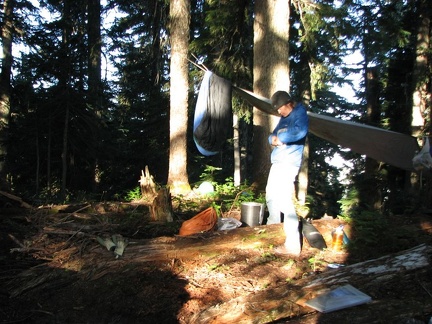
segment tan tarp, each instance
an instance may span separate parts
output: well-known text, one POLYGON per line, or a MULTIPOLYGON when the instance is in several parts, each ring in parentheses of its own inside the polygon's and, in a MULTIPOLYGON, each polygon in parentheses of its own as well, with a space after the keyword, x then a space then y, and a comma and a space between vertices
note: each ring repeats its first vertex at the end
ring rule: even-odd
MULTIPOLYGON (((311 133, 332 143, 348 148, 357 153, 362 154, 381 162, 406 170, 413 170, 413 162, 412 160, 419 148, 417 141, 414 137, 408 135, 354 122, 341 120, 336 118, 309 112, 309 129, 311 133)), ((234 90, 243 98, 255 107, 269 114, 278 115, 271 107, 271 101, 267 98, 256 95, 252 92, 234 86, 234 90)))

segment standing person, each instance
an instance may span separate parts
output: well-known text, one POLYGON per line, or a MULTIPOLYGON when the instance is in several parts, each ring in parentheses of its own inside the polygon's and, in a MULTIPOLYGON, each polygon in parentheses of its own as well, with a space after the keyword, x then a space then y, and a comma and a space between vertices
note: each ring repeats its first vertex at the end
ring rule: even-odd
POLYGON ((286 91, 276 91, 271 98, 272 107, 281 115, 281 117, 276 127, 269 137, 269 143, 274 147, 271 154, 271 165, 266 188, 266 201, 269 212, 267 224, 281 223, 281 218, 283 214, 283 226, 286 237, 284 245, 276 248, 275 252, 281 254, 299 255, 301 251, 301 247, 299 225, 299 220, 295 210, 293 196, 295 191, 294 182, 301 165, 305 142, 308 131, 309 121, 305 107, 300 103, 296 103, 286 91))

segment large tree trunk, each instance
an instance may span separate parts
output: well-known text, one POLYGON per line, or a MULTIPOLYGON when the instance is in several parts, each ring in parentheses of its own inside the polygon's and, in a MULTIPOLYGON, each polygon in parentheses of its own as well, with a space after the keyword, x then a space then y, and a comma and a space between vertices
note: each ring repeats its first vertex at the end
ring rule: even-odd
POLYGON ((88 26, 89 50, 88 57, 89 79, 88 84, 89 96, 89 100, 96 112, 100 109, 101 89, 101 49, 102 43, 100 27, 100 23, 101 19, 100 14, 101 9, 100 6, 100 0, 90 0, 88 3, 88 26))
MULTIPOLYGON (((413 71, 415 88, 413 95, 412 130, 412 135, 416 137, 421 137, 430 136, 432 129, 431 125, 432 107, 432 81, 431 77, 432 69, 430 59, 430 52, 432 48, 430 37, 432 26, 432 2, 427 0, 422 0, 417 2, 419 7, 418 12, 419 13, 416 50, 416 58, 413 71)), ((422 193, 423 197, 424 207, 430 209, 432 206, 432 178, 429 172, 425 172, 421 174, 415 173, 411 174, 411 180, 414 188, 422 193), (421 188, 424 182, 425 188, 421 188)), ((424 137, 421 143, 424 146, 424 137)))
MULTIPOLYGON (((66 61, 68 66, 62 70, 62 72, 59 77, 59 84, 60 88, 63 92, 63 96, 68 99, 65 100, 66 104, 64 108, 65 109, 64 118, 62 146, 62 151, 61 155, 62 163, 61 190, 61 194, 62 198, 65 198, 66 194, 68 166, 68 148, 69 126, 70 102, 70 98, 69 79, 70 75, 69 75, 70 61, 67 57, 67 49, 70 44, 70 39, 72 32, 70 24, 65 23, 63 27, 62 40, 62 46, 64 50, 64 59, 68 59, 66 61)), ((66 0, 63 5, 62 19, 67 22, 71 19, 71 0, 66 0)))
MULTIPOLYGON (((90 0, 88 3, 88 47, 89 45, 88 58, 88 91, 89 95, 88 100, 90 105, 95 113, 96 116, 100 117, 101 102, 102 96, 101 71, 101 49, 102 43, 100 27, 101 25, 101 11, 100 0, 90 0)), ((96 131, 94 140, 96 144, 96 156, 93 162, 93 191, 96 193, 100 182, 100 176, 98 156, 97 155, 100 150, 99 132, 96 131)))
MULTIPOLYGON (((264 0, 255 2, 254 39, 254 55, 253 72, 254 80, 253 89, 256 94, 269 98, 276 90, 284 90, 289 91, 290 87, 289 70, 289 22, 290 10, 288 1, 270 1, 264 0)), ((253 142, 253 178, 260 188, 264 188, 270 167, 270 161, 269 157, 271 150, 267 140, 269 134, 276 125, 277 118, 264 113, 254 107, 253 116, 254 133, 253 142)))
POLYGON ((190 0, 170 0, 170 29, 171 51, 170 74, 170 139, 168 184, 173 194, 190 192, 190 188, 187 175, 187 142, 186 138, 187 130, 188 93, 189 89, 188 84, 188 54, 189 32, 190 10, 190 0))
MULTIPOLYGON (((374 159, 367 157, 365 164, 365 170, 364 177, 362 180, 362 184, 359 189, 360 199, 360 203, 371 210, 381 210, 381 199, 380 186, 377 182, 379 181, 379 177, 378 173, 379 169, 379 162, 374 159)), ((372 126, 379 127, 380 125, 380 115, 379 96, 380 98, 378 68, 368 68, 365 63, 366 69, 365 75, 367 107, 367 123, 372 126)))
POLYGON ((421 135, 425 130, 425 121, 427 118, 427 111, 431 109, 431 94, 430 83, 431 83, 429 55, 428 54, 431 48, 430 39, 432 12, 432 5, 431 1, 426 0, 418 1, 419 5, 418 14, 419 12, 416 49, 416 55, 413 73, 415 86, 413 96, 412 126, 413 130, 412 135, 417 136, 421 135))
MULTIPOLYGON (((412 52, 407 49, 395 54, 396 58, 390 61, 388 71, 388 83, 386 89, 386 101, 390 102, 386 112, 386 116, 389 120, 390 130, 406 134, 411 134, 411 125, 412 99, 405 87, 412 87, 412 80, 413 58, 412 52)), ((401 198, 407 196, 411 189, 410 172, 389 166, 388 177, 388 186, 389 192, 388 207, 395 213, 401 213, 404 209, 396 209, 403 205, 401 203, 401 198), (401 197, 401 188, 403 188, 403 192, 401 197)))
POLYGON ((13 18, 14 0, 5 0, 3 4, 3 17, 1 33, 2 43, 2 66, 0 78, 0 185, 6 187, 5 165, 5 161, 7 153, 7 146, 8 129, 10 112, 11 86, 10 82, 13 58, 12 55, 13 27, 13 18))

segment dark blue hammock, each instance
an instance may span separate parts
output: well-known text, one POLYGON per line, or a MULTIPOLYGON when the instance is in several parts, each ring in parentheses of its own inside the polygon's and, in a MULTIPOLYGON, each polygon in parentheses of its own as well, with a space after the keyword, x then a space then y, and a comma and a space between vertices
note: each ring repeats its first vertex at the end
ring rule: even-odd
POLYGON ((216 155, 221 149, 228 138, 232 129, 232 107, 231 103, 232 93, 232 87, 231 82, 214 74, 210 71, 206 71, 200 87, 195 110, 193 130, 193 138, 199 152, 206 156, 216 155))

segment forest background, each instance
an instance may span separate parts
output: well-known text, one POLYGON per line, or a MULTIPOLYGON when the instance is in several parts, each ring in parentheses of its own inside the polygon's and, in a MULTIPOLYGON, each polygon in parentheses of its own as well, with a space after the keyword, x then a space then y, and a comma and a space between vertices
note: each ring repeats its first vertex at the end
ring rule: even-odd
MULTIPOLYGON (((417 137, 420 143, 430 134, 431 94, 431 31, 432 3, 427 0, 403 1, 290 1, 234 1, 191 0, 178 2, 186 5, 177 13, 172 10, 177 1, 154 0, 142 1, 108 1, 92 0, 38 1, 4 0, 1 15, 2 59, 0 87, 0 173, 2 190, 11 192, 34 204, 81 201, 85 199, 104 200, 121 200, 137 191, 140 172, 147 166, 158 184, 170 187, 175 194, 185 194, 205 180, 213 182, 218 190, 228 184, 239 190, 254 183, 261 189, 268 165, 268 151, 262 145, 271 129, 258 126, 264 117, 271 126, 273 116, 260 116, 256 109, 234 96, 233 107, 236 124, 232 136, 217 155, 210 157, 201 156, 193 143, 192 126, 197 90, 204 73, 188 60, 201 64, 236 85, 269 97, 273 86, 284 82, 285 89, 307 104, 309 111, 372 125, 417 137), (350 102, 333 91, 335 87, 350 87, 353 74, 361 76, 359 86, 354 88, 357 102, 350 102), (257 23, 272 5, 275 12, 263 20, 277 30, 257 46, 260 37, 257 23), (277 16, 277 7, 283 2, 288 9, 286 19, 277 16), (259 82, 257 66, 268 72, 266 85, 259 82), (352 64, 344 59, 354 53, 360 53, 361 61, 352 64), (282 64, 285 77, 279 78, 275 67, 282 64), (273 55, 278 43, 283 50, 278 58, 273 55), (185 70, 187 74, 186 92, 182 75, 185 70), (277 32, 286 30, 282 38, 277 32)), ((431 208, 430 171, 416 172, 402 170, 361 156, 310 134, 304 163, 299 179, 300 202, 307 205, 311 217, 368 211, 383 213, 408 213, 421 208, 431 208), (347 179, 341 180, 341 169, 330 162, 338 154, 351 166, 347 179)))

